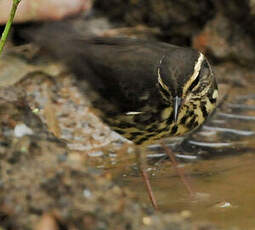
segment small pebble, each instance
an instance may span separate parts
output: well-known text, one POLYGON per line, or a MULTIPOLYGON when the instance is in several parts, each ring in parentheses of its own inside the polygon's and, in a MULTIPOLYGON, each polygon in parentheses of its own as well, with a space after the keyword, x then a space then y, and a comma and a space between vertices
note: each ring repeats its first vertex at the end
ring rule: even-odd
POLYGON ((27 135, 32 135, 34 134, 33 130, 24 124, 17 124, 14 129, 14 132, 15 136, 19 138, 24 136, 27 135))
POLYGON ((214 206, 217 208, 228 208, 232 207, 231 203, 229 202, 224 201, 219 203, 218 203, 214 206))
POLYGON ((181 211, 180 215, 184 218, 190 218, 192 214, 191 211, 187 210, 182 210, 184 211, 181 211))
POLYGON ((152 222, 150 217, 143 217, 143 224, 146 225, 150 225, 152 222))
POLYGON ((90 195, 92 195, 90 190, 88 189, 84 189, 83 192, 84 197, 88 198, 92 196, 90 195))
POLYGON ((88 153, 88 156, 93 157, 98 157, 103 156, 103 152, 101 151, 98 151, 94 152, 88 153))

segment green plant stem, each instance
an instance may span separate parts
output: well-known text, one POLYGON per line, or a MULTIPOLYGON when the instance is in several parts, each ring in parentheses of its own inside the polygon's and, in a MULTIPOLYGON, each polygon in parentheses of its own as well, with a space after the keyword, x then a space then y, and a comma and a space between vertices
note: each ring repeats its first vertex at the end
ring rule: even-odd
POLYGON ((13 0, 11 12, 8 20, 5 26, 5 28, 2 34, 0 42, 0 55, 1 55, 3 48, 6 42, 6 40, 10 30, 14 17, 19 3, 20 3, 21 0, 13 0))

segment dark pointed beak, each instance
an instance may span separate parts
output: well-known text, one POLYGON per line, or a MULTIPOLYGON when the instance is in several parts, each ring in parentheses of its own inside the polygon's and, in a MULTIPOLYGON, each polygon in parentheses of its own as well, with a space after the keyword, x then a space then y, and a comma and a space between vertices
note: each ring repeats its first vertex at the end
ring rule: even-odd
POLYGON ((174 98, 174 121, 177 122, 179 112, 182 102, 182 98, 181 98, 177 96, 175 97, 174 98))

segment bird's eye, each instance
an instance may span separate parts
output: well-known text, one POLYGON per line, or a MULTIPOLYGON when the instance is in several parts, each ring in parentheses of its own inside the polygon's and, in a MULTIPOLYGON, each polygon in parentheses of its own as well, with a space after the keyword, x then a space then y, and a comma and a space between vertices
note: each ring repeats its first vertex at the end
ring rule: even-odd
POLYGON ((201 68, 198 75, 192 83, 188 89, 188 91, 192 91, 199 83, 200 81, 203 77, 208 75, 210 71, 209 72, 209 67, 207 62, 205 60, 201 66, 201 68))
POLYGON ((198 84, 201 77, 200 75, 202 74, 200 72, 199 74, 196 78, 192 83, 188 89, 188 91, 192 91, 193 88, 198 84))
POLYGON ((164 88, 163 88, 161 84, 159 84, 160 88, 160 90, 164 96, 168 99, 169 99, 170 95, 168 91, 164 88))

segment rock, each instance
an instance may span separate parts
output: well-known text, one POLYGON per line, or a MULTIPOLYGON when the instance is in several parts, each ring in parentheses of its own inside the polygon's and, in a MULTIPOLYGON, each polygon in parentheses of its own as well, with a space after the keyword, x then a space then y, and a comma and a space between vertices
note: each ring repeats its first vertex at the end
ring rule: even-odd
POLYGON ((208 22, 202 32, 193 38, 193 47, 202 51, 205 53, 207 52, 220 61, 224 61, 229 60, 234 61, 245 66, 253 66, 255 61, 255 54, 254 52, 255 48, 255 44, 251 36, 245 32, 244 28, 241 27, 241 25, 235 23, 225 16, 219 13, 214 19, 208 22))
MULTIPOLYGON (((16 14, 15 18, 15 22, 41 21, 42 20, 59 20, 67 16, 73 15, 89 10, 91 6, 91 0, 71 0, 73 1, 67 0, 36 0, 38 1, 30 0, 22 0, 19 5, 16 14)), ((5 24, 8 19, 11 7, 12 1, 0 1, 0 24, 5 24)))
POLYGON ((95 0, 95 8, 101 10, 103 14, 108 16, 111 20, 124 23, 130 26, 136 26, 134 25, 144 24, 151 27, 157 27, 161 29, 163 33, 163 37, 168 38, 168 41, 177 44, 183 44, 188 45, 190 37, 198 32, 208 20, 212 18, 215 12, 213 1, 208 0, 206 1, 187 1, 183 0, 179 1, 169 0, 156 0, 158 1, 150 0, 142 0, 138 1, 130 0, 126 1, 118 0, 95 0))

